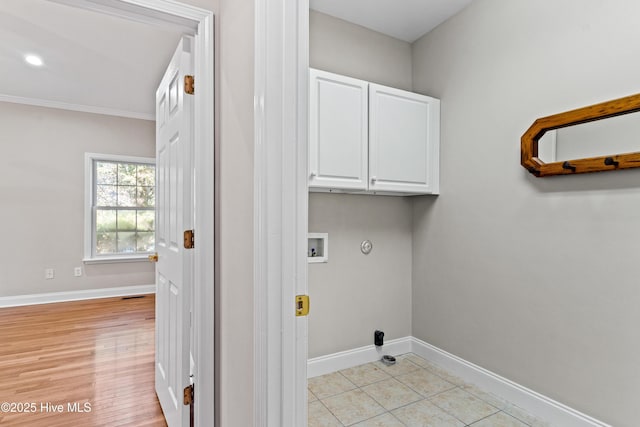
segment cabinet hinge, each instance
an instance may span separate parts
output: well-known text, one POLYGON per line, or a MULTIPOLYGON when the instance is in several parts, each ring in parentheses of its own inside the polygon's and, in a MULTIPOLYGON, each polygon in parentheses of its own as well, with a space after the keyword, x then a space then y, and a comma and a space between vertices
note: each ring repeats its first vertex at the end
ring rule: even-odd
POLYGON ((192 384, 184 388, 183 403, 185 406, 190 405, 193 403, 194 399, 194 385, 192 384))
POLYGON ((185 230, 184 233, 184 248, 187 249, 193 249, 194 247, 194 230, 185 230))
POLYGON ((307 295, 297 295, 296 298, 296 316, 299 317, 303 316, 307 316, 309 312, 309 296, 307 295))
POLYGON ((186 94, 194 95, 194 76, 192 75, 185 75, 184 78, 184 90, 186 94))

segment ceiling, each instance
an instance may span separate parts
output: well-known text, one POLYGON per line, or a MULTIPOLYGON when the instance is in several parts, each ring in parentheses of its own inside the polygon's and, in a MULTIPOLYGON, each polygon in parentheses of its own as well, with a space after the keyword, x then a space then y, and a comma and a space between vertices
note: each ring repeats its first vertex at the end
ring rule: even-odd
MULTIPOLYGON (((128 20, 63 4, 66 0, 0 0, 0 101, 18 102, 153 120, 155 107, 154 92, 182 34, 181 28, 155 25, 128 20), (35 67, 26 63, 24 59, 29 54, 39 55, 45 64, 41 67, 35 67)), ((473 0, 309 0, 313 9, 407 41, 412 42, 457 12, 473 0)))
POLYGON ((43 105, 59 106, 131 117, 154 119, 155 91, 181 36, 180 30, 137 22, 43 0, 0 0, 0 99, 31 103, 43 105), (43 67, 35 67, 26 63, 24 57, 28 54, 35 54, 41 57, 44 63, 43 67))
POLYGON ((471 0, 322 0, 310 0, 311 9, 339 18, 411 43, 457 13, 473 1, 471 0))

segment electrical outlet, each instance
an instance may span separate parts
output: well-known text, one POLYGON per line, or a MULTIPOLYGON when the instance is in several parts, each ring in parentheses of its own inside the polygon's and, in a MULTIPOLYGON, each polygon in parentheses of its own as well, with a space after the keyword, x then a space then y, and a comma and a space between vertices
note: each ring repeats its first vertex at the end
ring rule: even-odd
POLYGON ((77 277, 81 277, 82 275, 82 267, 75 267, 74 270, 74 276, 77 277))
POLYGON ((50 279, 54 279, 55 275, 55 270, 52 268, 48 268, 46 269, 45 270, 45 279, 50 280, 50 279))

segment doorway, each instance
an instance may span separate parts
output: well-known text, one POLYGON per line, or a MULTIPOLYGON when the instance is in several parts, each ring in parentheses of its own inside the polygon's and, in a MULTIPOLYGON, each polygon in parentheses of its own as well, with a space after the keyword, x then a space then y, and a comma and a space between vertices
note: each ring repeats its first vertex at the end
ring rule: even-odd
MULTIPOLYGON (((209 260, 213 259, 213 240, 214 218, 213 194, 214 138, 214 122, 209 118, 214 117, 213 82, 213 52, 213 13, 184 4, 160 1, 78 0, 62 0, 57 3, 90 10, 117 18, 174 28, 181 28, 183 32, 195 35, 196 55, 196 74, 199 78, 195 133, 195 156, 198 160, 194 168, 197 182, 194 193, 207 196, 199 197, 195 207, 197 218, 194 228, 204 236, 211 236, 211 239, 202 238, 194 255, 197 282, 202 285, 194 289, 196 303, 194 307, 193 318, 195 340, 194 354, 198 367, 195 373, 196 393, 201 396, 201 402, 213 402, 214 378, 214 340, 213 333, 214 307, 213 266, 209 260)), ((196 405, 196 420, 212 420, 214 415, 213 405, 196 405)))
POLYGON ((214 304, 214 277, 213 264, 209 261, 214 259, 214 210, 213 201, 214 177, 214 122, 209 118, 214 117, 214 51, 213 12, 178 3, 167 3, 160 1, 126 0, 98 0, 87 2, 76 0, 59 0, 59 2, 154 25, 168 25, 180 27, 184 33, 192 35, 194 40, 194 69, 198 84, 198 94, 194 99, 193 123, 193 153, 195 161, 192 166, 194 183, 193 192, 195 200, 194 207, 194 228, 199 235, 212 237, 199 239, 198 244, 193 253, 194 278, 192 323, 193 355, 193 372, 194 393, 197 397, 194 401, 194 418, 196 426, 207 425, 214 417, 214 405, 207 404, 214 401, 214 337, 207 333, 214 330, 214 312, 211 308, 214 304))

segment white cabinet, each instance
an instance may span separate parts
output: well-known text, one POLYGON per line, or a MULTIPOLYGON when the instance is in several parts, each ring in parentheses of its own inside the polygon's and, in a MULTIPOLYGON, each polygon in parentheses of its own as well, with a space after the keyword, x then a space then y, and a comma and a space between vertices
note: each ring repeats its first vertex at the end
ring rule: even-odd
POLYGON ((310 187, 344 190, 367 190, 368 148, 368 82, 312 69, 310 73, 310 110, 309 167, 310 187))
POLYGON ((437 194, 439 189, 438 175, 439 163, 439 131, 440 101, 434 98, 374 84, 369 84, 369 191, 398 192, 417 194, 437 194))
POLYGON ((437 99, 327 72, 311 69, 310 74, 310 110, 309 191, 336 191, 372 194, 404 195, 419 194, 438 194, 439 142, 439 125, 440 103, 437 99))

